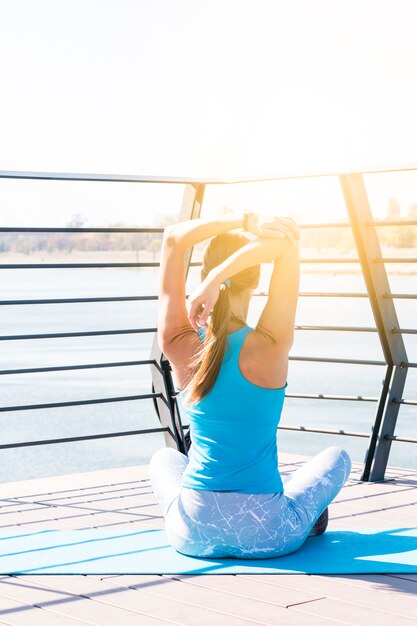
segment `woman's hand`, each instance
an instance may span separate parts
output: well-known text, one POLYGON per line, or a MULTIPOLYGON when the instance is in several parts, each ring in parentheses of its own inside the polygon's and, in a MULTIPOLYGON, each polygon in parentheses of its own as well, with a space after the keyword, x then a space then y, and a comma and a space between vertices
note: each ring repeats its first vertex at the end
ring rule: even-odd
POLYGON ((258 237, 273 237, 281 239, 286 237, 295 245, 297 245, 297 239, 300 239, 300 231, 298 226, 292 218, 278 217, 274 217, 269 220, 262 220, 261 222, 256 214, 252 214, 248 220, 248 230, 258 237))
POLYGON ((207 320, 211 313, 218 299, 220 291, 220 287, 213 282, 209 283, 205 280, 191 293, 187 301, 188 318, 193 328, 197 332, 201 326, 207 326, 207 320))

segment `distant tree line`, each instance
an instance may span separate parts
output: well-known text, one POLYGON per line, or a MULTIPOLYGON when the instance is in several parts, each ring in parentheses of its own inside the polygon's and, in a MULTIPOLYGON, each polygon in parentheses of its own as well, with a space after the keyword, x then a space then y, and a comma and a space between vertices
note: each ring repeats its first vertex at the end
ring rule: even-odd
MULTIPOLYGON (((0 233, 0 253, 15 252, 30 255, 36 253, 70 253, 74 251, 130 251, 138 256, 141 251, 150 251, 155 259, 160 249, 162 234, 158 233, 76 233, 0 233)), ((311 248, 319 249, 328 248, 334 248, 343 253, 349 252, 354 246, 353 234, 349 228, 307 228, 302 230, 302 245, 311 248)), ((393 247, 412 247, 417 246, 417 226, 402 226, 378 227, 378 234, 382 245, 393 247)), ((401 209, 397 200, 393 197, 388 203, 385 220, 401 220, 401 209)), ((170 223, 175 223, 177 217, 170 215, 163 215, 157 218, 155 227, 163 228, 170 223)), ((85 223, 81 216, 76 214, 66 227, 84 227, 85 223)), ((412 204, 405 219, 412 219, 417 220, 417 204, 412 204)), ((108 228, 120 228, 129 226, 122 223, 108 224, 108 228)), ((232 212, 228 207, 223 207, 220 212, 226 214, 232 212)), ((202 246, 197 246, 198 251, 202 246)))

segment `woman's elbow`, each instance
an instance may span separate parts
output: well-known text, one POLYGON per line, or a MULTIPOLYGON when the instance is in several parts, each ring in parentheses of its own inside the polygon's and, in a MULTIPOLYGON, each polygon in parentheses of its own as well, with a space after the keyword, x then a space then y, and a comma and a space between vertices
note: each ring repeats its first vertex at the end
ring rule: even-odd
POLYGON ((169 351, 169 348, 172 341, 172 337, 166 332, 164 332, 158 329, 157 338, 157 340, 160 351, 164 354, 169 351))
POLYGON ((171 225, 166 226, 164 230, 163 237, 163 245, 169 245, 174 246, 178 243, 177 238, 176 232, 175 225, 169 224, 171 225))

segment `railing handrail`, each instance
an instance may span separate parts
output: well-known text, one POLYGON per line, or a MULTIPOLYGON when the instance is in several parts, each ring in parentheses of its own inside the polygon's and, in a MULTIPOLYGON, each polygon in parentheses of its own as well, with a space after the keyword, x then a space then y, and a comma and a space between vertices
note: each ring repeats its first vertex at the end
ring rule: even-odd
POLYGON ((0 170, 0 178, 19 179, 101 182, 147 183, 170 184, 218 185, 250 183, 310 178, 316 178, 345 175, 358 173, 363 174, 389 173, 411 171, 417 171, 417 164, 405 164, 400 166, 356 167, 339 168, 334 170, 317 171, 311 170, 299 172, 285 172, 257 177, 229 178, 204 178, 169 176, 133 175, 113 174, 81 173, 55 172, 42 172, 11 170, 0 170))

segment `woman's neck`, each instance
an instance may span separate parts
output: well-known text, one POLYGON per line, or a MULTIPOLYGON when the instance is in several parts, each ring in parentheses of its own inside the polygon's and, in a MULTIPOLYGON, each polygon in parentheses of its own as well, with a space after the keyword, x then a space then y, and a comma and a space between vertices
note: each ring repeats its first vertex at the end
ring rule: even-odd
POLYGON ((231 317, 228 324, 226 333, 231 333, 243 327, 241 326, 247 325, 245 318, 241 317, 237 318, 235 317, 231 317))

